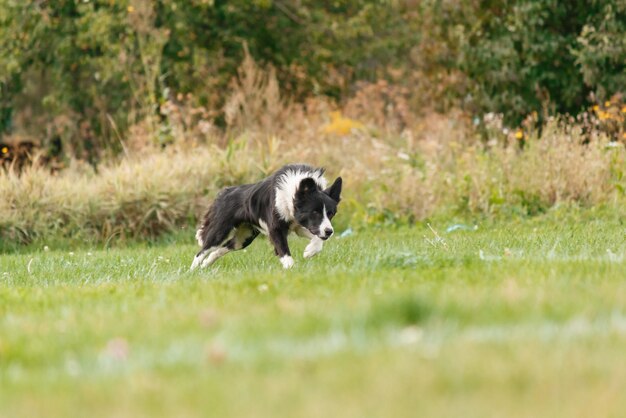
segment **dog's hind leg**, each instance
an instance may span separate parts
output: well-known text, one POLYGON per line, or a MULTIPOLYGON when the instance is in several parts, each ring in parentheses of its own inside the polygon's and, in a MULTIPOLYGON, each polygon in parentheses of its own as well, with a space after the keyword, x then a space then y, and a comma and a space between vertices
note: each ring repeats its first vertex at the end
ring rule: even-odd
POLYGON ((202 261, 201 267, 204 268, 209 266, 215 262, 219 258, 231 251, 238 250, 245 248, 252 243, 252 242, 260 233, 247 224, 243 224, 236 228, 232 237, 226 241, 226 243, 212 251, 207 258, 202 261))
POLYGON ((226 247, 218 247, 218 248, 211 252, 208 257, 206 257, 203 261, 201 265, 201 268, 205 268, 209 266, 214 263, 217 259, 221 257, 230 251, 231 250, 226 247))
POLYGON ((214 247, 210 247, 212 248, 203 249, 199 252, 197 254, 194 258, 194 259, 190 268, 190 270, 195 270, 203 261, 208 255, 212 253, 215 249, 214 247))
POLYGON ((209 231, 203 246, 194 258, 190 270, 195 270, 199 265, 205 266, 205 259, 208 257, 212 262, 224 253, 220 252, 219 255, 213 256, 213 253, 218 252, 225 244, 225 243, 233 232, 233 227, 224 226, 226 227, 220 228, 216 231, 209 231))
POLYGON ((240 250, 245 248, 250 245, 259 234, 259 231, 254 228, 248 224, 242 224, 237 227, 234 235, 232 239, 227 243, 227 247, 231 250, 240 250))

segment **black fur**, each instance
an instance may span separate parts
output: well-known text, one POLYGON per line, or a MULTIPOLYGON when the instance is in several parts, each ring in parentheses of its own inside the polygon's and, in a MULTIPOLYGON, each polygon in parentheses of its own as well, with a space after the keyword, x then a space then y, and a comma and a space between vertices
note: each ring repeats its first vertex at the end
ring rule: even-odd
POLYGON ((299 232, 317 236, 321 239, 327 239, 332 232, 318 230, 324 218, 322 211, 325 206, 329 220, 335 215, 340 198, 342 183, 342 179, 338 177, 330 188, 322 190, 313 178, 322 176, 324 170, 304 165, 287 165, 265 179, 257 183, 225 188, 220 191, 206 213, 197 235, 202 247, 196 258, 200 257, 218 248, 225 248, 230 251, 246 248, 262 232, 267 233, 277 256, 282 257, 290 255, 287 237, 290 231, 303 227, 309 232, 299 232), (281 198, 288 195, 279 189, 280 181, 290 172, 308 172, 312 174, 299 182, 293 200, 293 216, 287 216, 276 208, 277 193, 282 193, 281 198))

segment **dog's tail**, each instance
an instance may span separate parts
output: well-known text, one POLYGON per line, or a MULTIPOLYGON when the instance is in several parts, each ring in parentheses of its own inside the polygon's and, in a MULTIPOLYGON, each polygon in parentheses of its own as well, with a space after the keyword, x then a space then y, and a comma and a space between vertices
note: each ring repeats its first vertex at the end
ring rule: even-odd
POLYGON ((211 204, 206 213, 201 224, 197 230, 195 237, 197 241, 199 246, 203 246, 208 234, 209 228, 213 214, 213 204, 211 204))
POLYGON ((236 189, 235 187, 226 187, 219 192, 213 201, 210 205, 205 214, 202 222, 198 228, 195 236, 198 243, 201 247, 205 244, 211 233, 211 224, 219 224, 219 219, 216 220, 218 210, 216 208, 216 204, 219 208, 221 206, 220 202, 223 202, 223 199, 227 197, 229 193, 236 189))
POLYGON ((203 245, 203 226, 201 226, 196 232, 196 233, 195 237, 198 243, 198 245, 202 247, 203 245))

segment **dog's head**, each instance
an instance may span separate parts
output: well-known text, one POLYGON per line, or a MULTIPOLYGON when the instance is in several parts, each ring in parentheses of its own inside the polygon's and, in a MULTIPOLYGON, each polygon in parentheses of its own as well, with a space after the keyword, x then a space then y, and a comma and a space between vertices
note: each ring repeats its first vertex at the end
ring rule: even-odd
POLYGON ((319 187, 313 178, 306 178, 301 181, 297 189, 294 200, 295 217, 297 222, 302 226, 318 237, 324 240, 330 238, 334 231, 330 220, 336 215, 342 187, 342 180, 339 176, 330 187, 324 190, 319 187))

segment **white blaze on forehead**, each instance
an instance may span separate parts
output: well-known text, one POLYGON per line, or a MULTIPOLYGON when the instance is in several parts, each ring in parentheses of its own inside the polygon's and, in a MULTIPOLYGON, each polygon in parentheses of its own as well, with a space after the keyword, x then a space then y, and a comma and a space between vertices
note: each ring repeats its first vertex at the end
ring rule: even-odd
POLYGON ((323 219, 320 225, 319 230, 319 234, 324 236, 326 228, 334 231, 331 223, 327 215, 326 209, 324 204, 323 209, 323 219))
POLYGON ((327 188, 327 182, 321 170, 301 170, 289 169, 277 179, 275 205, 277 212, 282 219, 286 221, 292 221, 295 215, 294 200, 300 182, 306 178, 312 178, 321 189, 327 188))

